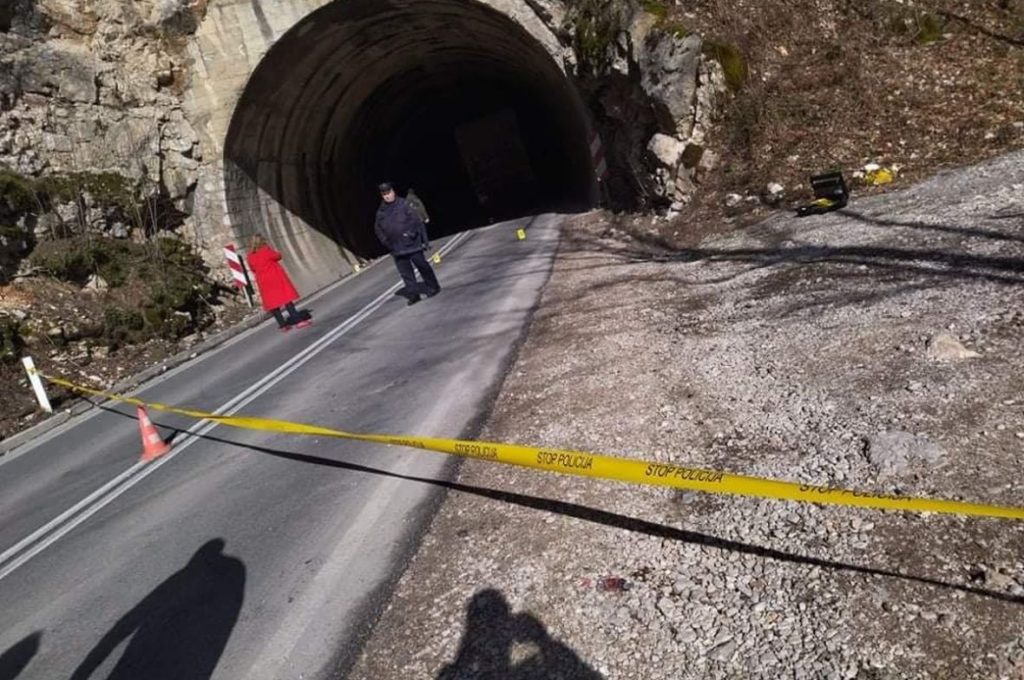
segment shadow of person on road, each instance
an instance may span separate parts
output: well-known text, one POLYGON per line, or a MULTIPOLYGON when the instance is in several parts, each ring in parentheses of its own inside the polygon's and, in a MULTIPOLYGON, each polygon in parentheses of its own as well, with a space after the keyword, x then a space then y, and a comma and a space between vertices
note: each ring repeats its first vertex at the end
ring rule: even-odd
POLYGON ((223 554, 225 542, 215 538, 203 545, 183 568, 168 578, 118 621, 91 651, 71 676, 71 680, 84 680, 90 677, 124 640, 131 638, 126 649, 106 680, 169 680, 173 679, 208 680, 214 671, 239 615, 243 600, 246 571, 243 561, 223 554))
POLYGON ((35 632, 25 638, 0 655, 0 680, 14 680, 27 666, 38 651, 41 632, 35 632))
POLYGON ((542 623, 533 616, 525 613, 512 614, 508 602, 498 590, 488 589, 475 594, 467 605, 466 627, 455 661, 443 668, 437 676, 437 680, 545 680, 551 678, 560 678, 576 680, 602 680, 602 676, 587 665, 570 648, 550 636, 542 623))

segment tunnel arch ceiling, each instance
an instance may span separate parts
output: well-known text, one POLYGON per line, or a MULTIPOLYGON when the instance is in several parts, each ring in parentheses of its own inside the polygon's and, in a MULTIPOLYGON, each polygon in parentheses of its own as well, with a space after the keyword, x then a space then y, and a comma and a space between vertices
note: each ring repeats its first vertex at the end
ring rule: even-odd
POLYGON ((387 177, 403 191, 413 186, 431 211, 433 237, 495 221, 550 210, 570 210, 592 205, 597 193, 588 145, 586 113, 575 89, 546 49, 512 18, 475 0, 338 0, 309 14, 276 42, 252 73, 235 109, 224 145, 226 209, 234 230, 240 237, 259 229, 293 256, 293 266, 316 268, 315 257, 332 258, 322 243, 303 243, 306 224, 319 235, 365 258, 382 253, 372 233, 373 214, 379 201, 375 184, 387 177))

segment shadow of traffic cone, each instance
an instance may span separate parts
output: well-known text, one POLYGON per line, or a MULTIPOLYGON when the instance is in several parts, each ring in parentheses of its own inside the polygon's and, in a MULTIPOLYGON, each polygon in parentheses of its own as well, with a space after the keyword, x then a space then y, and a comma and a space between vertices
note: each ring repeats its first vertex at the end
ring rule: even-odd
POLYGON ((137 406, 137 414, 143 445, 143 452, 140 460, 144 462, 148 462, 160 457, 171 451, 171 446, 164 442, 149 417, 146 410, 143 406, 137 406))

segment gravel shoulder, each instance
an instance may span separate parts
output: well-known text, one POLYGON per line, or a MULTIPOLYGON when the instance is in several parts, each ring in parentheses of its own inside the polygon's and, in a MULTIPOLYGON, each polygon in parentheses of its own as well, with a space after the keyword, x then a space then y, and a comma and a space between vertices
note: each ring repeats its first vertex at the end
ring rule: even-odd
MULTIPOLYGON (((967 169, 943 173, 908 190, 853 201, 846 213, 797 220, 783 214, 670 253, 647 244, 646 231, 625 219, 593 212, 566 225, 555 269, 516 362, 510 370, 481 438, 587 450, 868 490, 1024 505, 1024 154, 1017 153, 967 169), (978 356, 939 360, 928 342, 946 333, 978 356)), ((352 678, 933 678, 1023 678, 1024 664, 1024 525, 1000 520, 894 513, 688 493, 572 478, 467 460, 354 670, 352 678)))

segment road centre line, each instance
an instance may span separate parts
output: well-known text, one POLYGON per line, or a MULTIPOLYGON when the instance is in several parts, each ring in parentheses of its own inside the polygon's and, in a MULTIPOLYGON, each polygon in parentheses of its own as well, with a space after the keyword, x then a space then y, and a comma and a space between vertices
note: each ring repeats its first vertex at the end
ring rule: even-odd
MULTIPOLYGON (((274 320, 269 315, 266 319, 226 340, 214 347, 169 369, 132 386, 132 390, 125 393, 129 396, 133 396, 152 388, 208 360, 259 332, 274 320)), ((69 430, 99 415, 104 412, 91 403, 88 408, 74 415, 70 419, 33 439, 11 449, 5 454, 0 454, 0 466, 8 464, 51 440, 64 434, 69 430)), ((322 288, 306 298, 300 299, 300 304, 308 305, 344 286, 354 281, 356 277, 380 264, 386 258, 382 257, 375 260, 355 274, 338 280, 322 288)))
MULTIPOLYGON (((186 439, 168 454, 147 465, 141 461, 136 463, 109 482, 7 550, 0 554, 0 581, 81 524, 111 502, 140 482, 220 424, 216 422, 200 421, 185 431, 186 439)), ((305 364, 381 307, 404 284, 396 283, 348 319, 260 380, 214 411, 219 414, 232 415, 265 393, 290 374, 291 370, 305 364)), ((468 237, 466 232, 462 232, 440 249, 439 254, 447 254, 468 237)))

